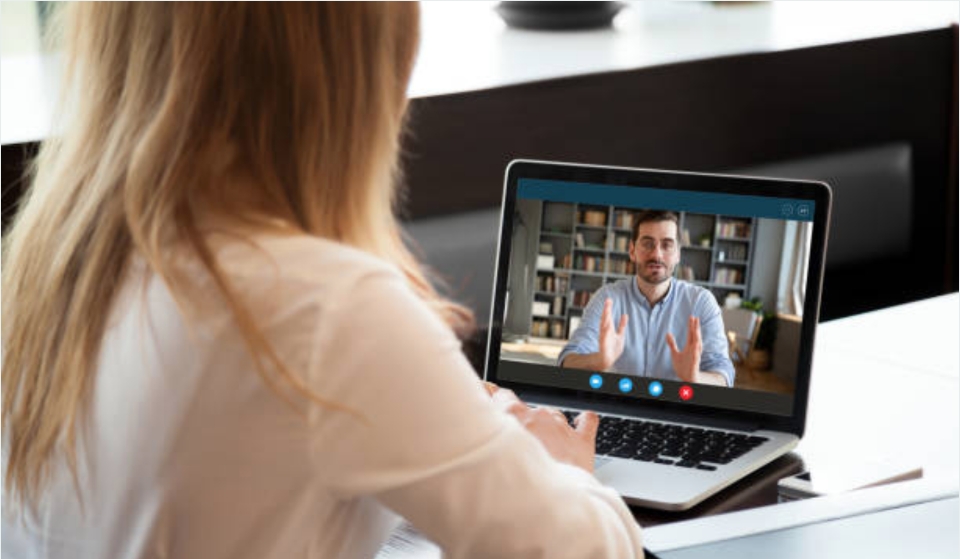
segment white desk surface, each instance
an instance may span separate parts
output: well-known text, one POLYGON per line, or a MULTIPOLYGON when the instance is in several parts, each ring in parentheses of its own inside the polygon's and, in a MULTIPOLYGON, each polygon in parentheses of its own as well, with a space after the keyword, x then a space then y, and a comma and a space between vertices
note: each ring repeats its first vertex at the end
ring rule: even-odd
MULTIPOLYGON (((711 516, 647 529, 646 544, 661 551, 831 520, 865 512, 903 506, 955 494, 960 483, 960 349, 960 293, 952 294, 823 323, 818 328, 806 434, 796 450, 806 462, 821 460, 896 460, 898 455, 909 455, 915 463, 924 466, 924 478, 850 493, 741 511, 717 517, 711 516)), ((439 559, 439 548, 407 533, 393 540, 377 559, 439 559)))
MULTIPOLYGON (((710 542, 738 542, 740 538, 763 532, 770 534, 793 527, 924 502, 956 494, 960 479, 960 354, 960 294, 951 294, 824 323, 818 327, 806 432, 796 450, 807 465, 818 462, 880 460, 924 466, 923 479, 847 493, 753 509, 653 527, 645 531, 645 545, 656 552, 689 549, 690 553, 663 556, 683 556, 722 550, 726 547, 698 547, 710 542)), ((918 542, 912 531, 901 538, 890 532, 874 535, 889 557, 918 542)), ((826 556, 829 549, 814 549, 809 538, 779 539, 801 549, 781 549, 783 557, 826 556)), ((941 544, 959 532, 949 517, 928 535, 941 544)), ((867 549, 869 542, 846 542, 833 530, 831 548, 867 549)), ((745 544, 725 546, 742 554, 744 549, 765 549, 761 539, 752 548, 745 544)), ((903 514, 902 522, 924 523, 910 510, 903 514)), ((927 524, 907 526, 906 530, 929 528, 927 524)), ((913 550, 923 556, 922 548, 913 550)))
MULTIPOLYGON (((636 68, 731 54, 782 50, 942 27, 960 20, 960 3, 953 1, 864 1, 744 3, 633 1, 617 16, 611 29, 565 32, 543 32, 509 29, 494 11, 496 2, 423 2, 421 49, 408 92, 414 97, 462 92, 564 76, 636 68)), ((37 140, 48 135, 57 82, 56 59, 36 54, 19 54, 0 58, 0 144, 37 140)))
MULTIPOLYGON (((942 539, 943 535, 955 531, 957 487, 935 483, 930 480, 915 480, 851 492, 767 506, 651 527, 644 531, 644 547, 656 553, 684 549, 685 553, 663 556, 702 557, 705 543, 733 542, 735 553, 716 553, 725 546, 713 547, 710 557, 783 557, 798 558, 827 556, 834 557, 902 557, 905 550, 923 557, 922 550, 910 547, 927 540, 942 539), (900 508, 895 522, 884 522, 888 531, 881 534, 875 533, 876 525, 869 526, 866 532, 873 541, 864 541, 864 529, 848 522, 851 518, 900 508), (952 510, 940 517, 916 516, 910 507, 935 502, 940 513, 945 506, 952 510), (797 539, 797 528, 817 525, 812 532, 797 539), (736 544, 736 539, 756 537, 750 545, 736 544), (909 532, 898 538, 897 531, 911 523, 909 532), (790 537, 781 537, 789 531, 796 532, 790 537), (872 547, 872 553, 864 552, 872 547)), ((947 547, 957 548, 956 539, 947 536, 947 547)))
POLYGON ((954 293, 943 296, 824 323, 817 330, 806 432, 796 451, 809 463, 834 460, 876 460, 924 466, 924 478, 957 484, 960 476, 960 295, 954 293))

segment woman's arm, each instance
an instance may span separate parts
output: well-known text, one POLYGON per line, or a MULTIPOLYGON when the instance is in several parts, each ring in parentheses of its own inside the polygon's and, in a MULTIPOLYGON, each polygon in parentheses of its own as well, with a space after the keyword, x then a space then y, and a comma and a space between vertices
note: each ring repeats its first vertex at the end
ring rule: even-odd
POLYGON ((352 295, 323 317, 312 374, 319 394, 364 414, 365 422, 343 412, 319 411, 313 418, 312 452, 319 472, 333 494, 342 498, 370 495, 409 520, 453 557, 641 557, 640 530, 619 496, 581 468, 557 462, 515 418, 495 405, 460 351, 460 343, 430 310, 411 293, 398 277, 384 273, 355 284, 352 295))

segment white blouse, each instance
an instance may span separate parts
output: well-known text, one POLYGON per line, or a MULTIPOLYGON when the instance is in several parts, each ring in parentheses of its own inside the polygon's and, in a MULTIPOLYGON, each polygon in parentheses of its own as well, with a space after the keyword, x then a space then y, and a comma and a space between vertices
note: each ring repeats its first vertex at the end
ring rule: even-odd
POLYGON ((451 332, 410 290, 394 267, 365 253, 335 243, 304 236, 259 235, 255 243, 233 241, 217 245, 218 259, 284 363, 321 397, 355 413, 308 403, 282 381, 272 390, 258 374, 233 321, 213 294, 203 319, 185 320, 164 283, 136 266, 118 297, 103 343, 91 404, 78 452, 81 505, 65 464, 57 461, 36 513, 24 512, 3 495, 3 558, 293 558, 373 557, 401 515, 453 557, 629 558, 642 556, 640 529, 618 495, 578 468, 556 462, 514 418, 494 407, 451 332))

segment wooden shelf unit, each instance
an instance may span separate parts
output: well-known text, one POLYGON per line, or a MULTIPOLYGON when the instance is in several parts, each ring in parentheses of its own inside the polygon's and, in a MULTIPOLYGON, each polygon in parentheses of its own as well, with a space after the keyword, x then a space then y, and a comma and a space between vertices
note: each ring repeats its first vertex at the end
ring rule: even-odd
MULTIPOLYGON (((558 305, 564 313, 545 316, 531 316, 530 335, 546 338, 568 338, 585 305, 573 304, 577 292, 594 292, 605 284, 634 276, 634 265, 630 262, 628 249, 632 234, 632 222, 636 210, 617 207, 544 201, 539 242, 539 255, 553 257, 553 267, 537 267, 532 286, 535 300, 550 302, 552 310, 556 298, 564 299, 558 305)), ((720 215, 680 212, 681 259, 675 276, 710 290, 721 305, 728 294, 735 293, 746 300, 749 290, 755 241, 756 219, 720 215)))

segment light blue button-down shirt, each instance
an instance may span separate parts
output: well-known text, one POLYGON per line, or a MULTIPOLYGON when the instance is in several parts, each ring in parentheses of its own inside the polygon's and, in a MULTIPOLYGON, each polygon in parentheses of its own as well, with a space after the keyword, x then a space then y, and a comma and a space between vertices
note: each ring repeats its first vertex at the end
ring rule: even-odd
POLYGON ((635 277, 605 285, 594 294, 584 311, 581 323, 559 355, 558 363, 562 364, 568 353, 589 354, 599 351, 599 332, 604 303, 607 298, 612 299, 612 315, 614 326, 618 327, 621 314, 629 315, 624 351, 610 370, 621 374, 681 381, 673 370, 671 353, 665 337, 668 332, 673 334, 681 351, 685 347, 688 333, 688 320, 691 315, 700 317, 702 348, 700 370, 715 372, 724 376, 728 386, 733 386, 735 373, 729 354, 720 308, 714 296, 707 290, 681 280, 674 279, 666 296, 652 307, 638 288, 635 277))

